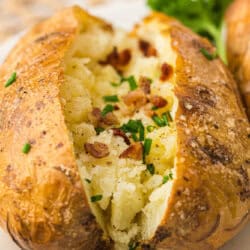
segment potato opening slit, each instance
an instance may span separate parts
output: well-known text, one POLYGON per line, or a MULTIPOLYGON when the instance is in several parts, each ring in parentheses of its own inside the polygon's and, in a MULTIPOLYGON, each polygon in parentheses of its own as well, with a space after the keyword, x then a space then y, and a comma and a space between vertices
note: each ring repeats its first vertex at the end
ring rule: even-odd
POLYGON ((128 249, 128 245, 140 240, 148 240, 152 237, 157 227, 163 219, 175 174, 176 132, 174 120, 178 103, 173 91, 175 83, 175 68, 176 54, 172 48, 169 35, 162 36, 161 30, 155 31, 152 23, 142 27, 138 26, 136 34, 127 35, 125 31, 108 29, 97 22, 93 24, 84 23, 79 35, 72 45, 64 60, 64 72, 66 80, 60 89, 60 95, 66 122, 70 132, 82 180, 89 203, 97 220, 103 229, 107 236, 111 237, 117 249, 128 249), (166 50, 169 53, 159 53, 166 50))

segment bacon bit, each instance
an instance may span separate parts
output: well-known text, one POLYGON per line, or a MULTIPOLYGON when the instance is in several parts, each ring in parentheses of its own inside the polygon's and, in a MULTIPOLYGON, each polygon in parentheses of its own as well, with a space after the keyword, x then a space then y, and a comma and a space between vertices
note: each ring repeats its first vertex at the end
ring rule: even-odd
POLYGON ((166 63, 163 63, 161 67, 161 75, 160 79, 161 81, 165 81, 169 79, 173 73, 173 69, 172 66, 166 63))
POLYGON ((118 119, 117 118, 113 112, 111 112, 107 113, 104 117, 101 115, 101 110, 98 108, 93 108, 93 109, 90 115, 89 114, 89 118, 95 127, 102 127, 114 125, 119 123, 118 119))
POLYGON ((147 98, 143 90, 139 89, 138 90, 130 91, 127 95, 123 96, 124 103, 128 106, 132 105, 137 109, 143 106, 147 103, 147 98))
POLYGON ((140 88, 144 91, 145 94, 150 94, 151 90, 150 88, 151 82, 149 78, 142 76, 139 78, 139 84, 140 88))
POLYGON ((120 70, 120 68, 126 66, 130 61, 132 56, 131 55, 131 51, 129 49, 125 49, 118 53, 117 47, 114 47, 113 51, 107 56, 106 60, 102 61, 100 61, 100 64, 105 65, 109 64, 113 66, 115 69, 120 70))
POLYGON ((143 147, 141 142, 137 142, 133 144, 128 147, 125 151, 120 154, 119 158, 128 158, 136 160, 142 160, 143 147))
POLYGON ((109 149, 107 145, 103 143, 95 142, 93 144, 91 143, 85 143, 84 146, 86 152, 90 154, 94 157, 97 158, 101 158, 105 157, 109 155, 109 149))
POLYGON ((160 108, 165 107, 167 105, 167 101, 163 98, 160 96, 155 95, 150 97, 150 101, 155 107, 160 108))
POLYGON ((139 40, 139 47, 142 53, 143 53, 145 57, 149 57, 153 56, 156 57, 157 55, 157 50, 148 42, 144 40, 139 40))
POLYGON ((127 136, 121 129, 117 128, 113 128, 112 131, 113 129, 113 135, 115 136, 119 136, 123 138, 125 143, 128 145, 130 145, 131 144, 129 138, 127 136))

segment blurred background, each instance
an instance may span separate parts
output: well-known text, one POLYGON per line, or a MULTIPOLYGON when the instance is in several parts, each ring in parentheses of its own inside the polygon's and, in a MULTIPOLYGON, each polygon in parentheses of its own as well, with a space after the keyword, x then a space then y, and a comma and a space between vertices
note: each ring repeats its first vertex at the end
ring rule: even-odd
POLYGON ((88 9, 99 9, 103 7, 111 4, 115 5, 129 2, 135 4, 141 3, 146 1, 140 0, 0 0, 0 44, 7 40, 7 39, 20 32, 26 29, 37 22, 49 16, 56 11, 66 6, 74 4, 78 4, 88 9))

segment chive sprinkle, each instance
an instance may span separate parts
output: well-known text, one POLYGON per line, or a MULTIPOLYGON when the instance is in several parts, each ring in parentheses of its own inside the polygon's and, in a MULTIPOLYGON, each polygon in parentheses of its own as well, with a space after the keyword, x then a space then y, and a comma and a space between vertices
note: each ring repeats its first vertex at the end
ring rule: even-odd
POLYGON ((16 80, 16 75, 17 77, 16 72, 12 73, 12 74, 5 84, 4 87, 5 85, 5 89, 6 88, 13 84, 16 80))
POLYGON ((24 154, 28 154, 31 149, 31 145, 28 143, 24 144, 24 145, 22 149, 22 151, 24 154))
POLYGON ((100 127, 96 127, 95 130, 97 135, 98 135, 105 130, 104 128, 100 127))
POLYGON ((162 183, 164 184, 168 182, 168 181, 173 179, 173 173, 171 172, 172 173, 168 173, 170 174, 163 177, 163 182, 162 183))
POLYGON ((131 135, 133 140, 136 142, 140 140, 138 138, 136 134, 137 133, 132 133, 131 135))
POLYGON ((148 138, 146 138, 144 142, 144 151, 145 157, 147 154, 148 156, 151 148, 152 143, 152 139, 148 138))
POLYGON ((169 122, 168 117, 166 113, 165 112, 162 116, 162 120, 164 121, 164 125, 167 126, 169 126, 169 122))
POLYGON ((107 104, 104 108, 101 113, 102 116, 104 116, 109 113, 113 111, 114 109, 113 105, 107 104))
POLYGON ((121 82, 127 81, 129 83, 130 89, 130 90, 134 90, 138 88, 136 87, 138 87, 134 76, 130 76, 127 78, 123 78, 122 77, 121 82))
POLYGON ((139 130, 140 126, 143 126, 140 120, 129 120, 127 123, 122 125, 121 130, 122 130, 126 133, 128 132, 133 133, 137 133, 139 130))
POLYGON ((216 58, 217 58, 218 54, 217 56, 217 52, 211 53, 207 50, 205 48, 201 48, 200 51, 208 60, 212 60, 216 58))
POLYGON ((103 99, 105 102, 119 102, 119 99, 117 95, 112 95, 110 96, 104 96, 103 99))
POLYGON ((155 171, 155 167, 154 164, 147 164, 147 169, 151 175, 154 175, 155 171))
POLYGON ((85 181, 90 184, 91 182, 91 180, 87 178, 85 178, 85 181))
POLYGON ((159 116, 155 115, 152 117, 153 120, 156 124, 157 125, 160 127, 164 127, 164 125, 165 127, 164 122, 159 116))
POLYGON ((147 127, 147 131, 150 132, 151 132, 157 127, 150 125, 148 126, 147 127))
POLYGON ((101 195, 96 195, 91 197, 91 202, 97 202, 101 200, 103 196, 101 195))

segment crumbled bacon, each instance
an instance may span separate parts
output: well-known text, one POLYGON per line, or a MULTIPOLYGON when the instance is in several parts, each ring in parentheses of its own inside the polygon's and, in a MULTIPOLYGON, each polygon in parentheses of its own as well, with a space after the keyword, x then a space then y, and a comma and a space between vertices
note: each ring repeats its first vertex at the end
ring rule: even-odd
POLYGON ((145 57, 149 57, 153 56, 156 57, 157 55, 157 50, 148 42, 144 40, 139 40, 139 47, 142 52, 143 53, 145 57))
POLYGON ((112 131, 113 129, 113 134, 114 136, 118 136, 123 138, 125 143, 128 145, 130 145, 130 141, 126 134, 120 129, 118 128, 113 128, 112 131))
POLYGON ((147 99, 146 95, 143 90, 139 89, 132 91, 130 91, 127 95, 123 96, 124 103, 128 106, 130 106, 132 105, 137 109, 143 106, 147 103, 147 99))
POLYGON ((85 143, 84 146, 86 152, 90 154, 94 157, 97 158, 101 158, 105 157, 109 155, 109 149, 107 145, 103 143, 97 142, 92 143, 94 144, 90 143, 85 143))
POLYGON ((160 108, 165 107, 167 105, 167 101, 162 97, 157 95, 152 96, 150 97, 150 101, 155 107, 160 108))
POLYGON ((114 125, 118 124, 119 122, 117 118, 113 112, 110 112, 108 113, 104 116, 102 116, 101 111, 99 108, 93 108, 93 109, 90 115, 89 114, 89 118, 95 127, 102 127, 114 125))
POLYGON ((172 75, 173 74, 173 70, 172 66, 166 63, 163 63, 161 67, 161 74, 160 79, 161 81, 165 81, 169 79, 172 75))
POLYGON ((142 160, 143 147, 142 144, 143 143, 137 142, 133 144, 128 147, 125 151, 120 154, 119 158, 128 158, 136 160, 142 160))
POLYGON ((151 90, 150 88, 151 82, 151 80, 149 78, 142 76, 139 78, 139 84, 140 88, 144 91, 145 94, 150 94, 151 90))
POLYGON ((113 66, 113 67, 119 71, 122 67, 126 66, 130 61, 132 56, 131 57, 131 52, 129 49, 125 49, 120 52, 119 53, 116 47, 114 47, 113 51, 110 53, 104 61, 100 61, 101 64, 105 65, 109 64, 113 66))

